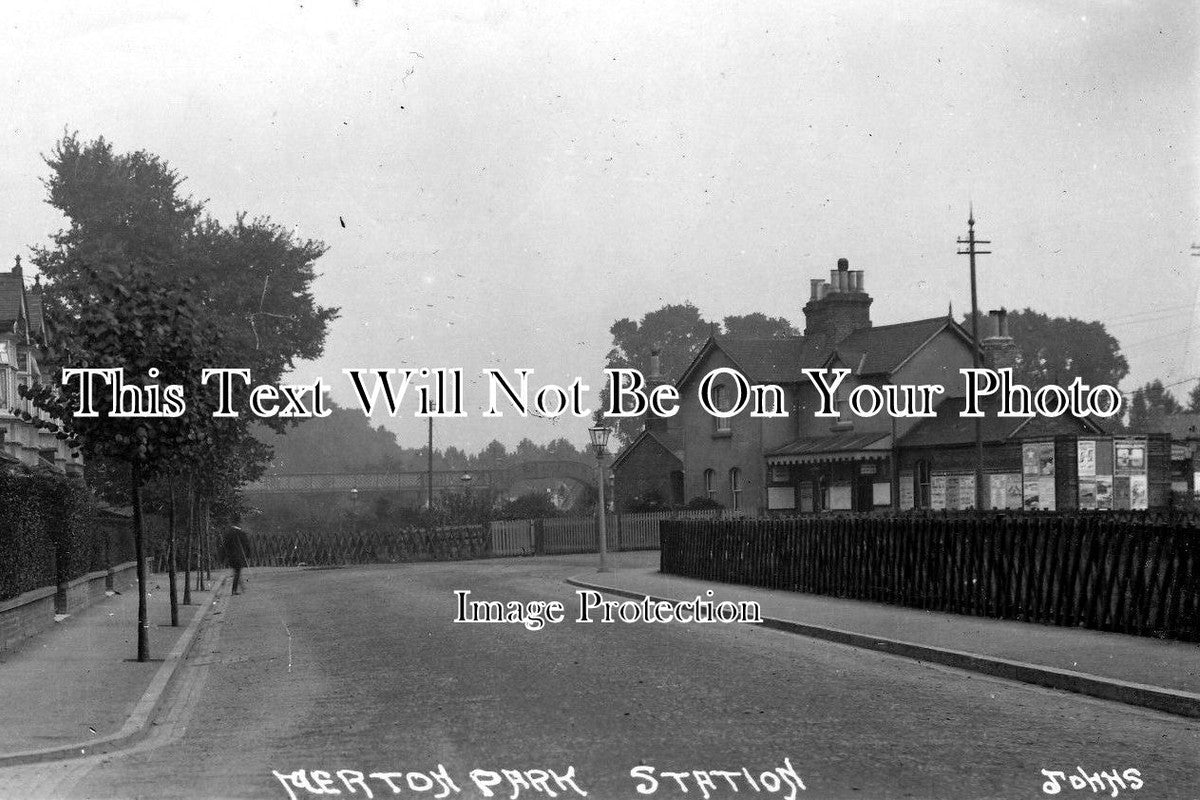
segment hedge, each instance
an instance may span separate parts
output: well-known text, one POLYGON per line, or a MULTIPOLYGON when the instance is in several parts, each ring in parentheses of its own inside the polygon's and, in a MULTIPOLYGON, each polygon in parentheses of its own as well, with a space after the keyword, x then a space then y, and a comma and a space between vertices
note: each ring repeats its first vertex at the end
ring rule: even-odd
POLYGON ((56 585, 107 567, 109 563, 107 540, 125 538, 108 536, 97 523, 98 507, 90 491, 83 482, 56 475, 21 473, 0 473, 0 600, 8 599, 37 588, 56 585))

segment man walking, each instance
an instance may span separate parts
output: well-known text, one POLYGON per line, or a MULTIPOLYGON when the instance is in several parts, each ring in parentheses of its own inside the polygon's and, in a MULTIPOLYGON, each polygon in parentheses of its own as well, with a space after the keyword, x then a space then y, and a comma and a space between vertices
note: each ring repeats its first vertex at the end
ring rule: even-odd
POLYGON ((222 549, 225 562, 233 571, 232 594, 236 595, 241 593, 243 589, 242 580, 242 570, 247 566, 248 560, 252 554, 249 538, 246 532, 238 526, 231 526, 224 539, 222 549))

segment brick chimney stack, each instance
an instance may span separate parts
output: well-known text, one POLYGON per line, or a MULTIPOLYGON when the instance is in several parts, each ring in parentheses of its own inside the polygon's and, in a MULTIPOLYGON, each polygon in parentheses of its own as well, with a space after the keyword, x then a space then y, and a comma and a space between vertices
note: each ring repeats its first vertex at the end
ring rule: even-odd
POLYGON ((980 345, 985 366, 991 369, 1013 368, 1017 367, 1018 353, 1018 348, 1009 333, 1006 309, 989 310, 988 332, 980 345))
MULTIPOLYGON (((648 393, 656 387, 667 382, 661 373, 660 353, 661 349, 656 345, 651 349, 650 366, 650 373, 646 378, 646 392, 648 393)), ((644 430, 653 433, 665 433, 667 429, 669 420, 648 412, 644 417, 644 430)))
POLYGON ((804 335, 822 341, 825 347, 833 347, 853 331, 871 326, 869 311, 873 300, 865 291, 862 270, 849 270, 848 258, 839 258, 836 270, 831 270, 829 282, 818 279, 811 280, 811 296, 804 308, 806 323, 804 335))

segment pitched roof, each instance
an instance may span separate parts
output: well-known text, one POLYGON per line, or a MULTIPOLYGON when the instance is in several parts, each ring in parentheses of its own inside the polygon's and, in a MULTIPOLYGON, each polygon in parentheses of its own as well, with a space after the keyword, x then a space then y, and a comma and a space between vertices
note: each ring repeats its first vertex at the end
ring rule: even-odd
MULTIPOLYGON (((965 405, 965 397, 950 397, 939 404, 936 410, 937 416, 920 420, 898 443, 904 447, 922 447, 969 444, 974 442, 976 418, 959 416, 965 405)), ((981 420, 981 438, 984 443, 1004 442, 1015 436, 1033 418, 1009 418, 997 416, 1001 399, 993 396, 980 399, 980 407, 984 414, 981 420)), ((1099 434, 1105 433, 1095 422, 1086 418, 1064 417, 1064 419, 1078 419, 1081 426, 1099 434)))
POLYGON ((833 353, 860 375, 891 374, 924 344, 944 329, 948 328, 966 339, 969 347, 970 339, 954 321, 946 316, 855 330, 833 348, 833 353))
POLYGON ((804 380, 802 368, 818 368, 827 352, 818 341, 801 337, 792 337, 773 339, 742 339, 725 336, 715 337, 716 344, 737 364, 744 375, 751 381, 785 383, 804 380))
POLYGON ((22 277, 19 273, 6 272, 0 272, 0 325, 5 330, 11 330, 15 324, 22 316, 22 308, 23 288, 22 277))
POLYGON ((726 354, 742 374, 755 383, 797 383, 805 380, 802 370, 806 368, 819 368, 836 356, 861 375, 890 374, 904 363, 924 344, 944 329, 949 329, 970 345, 970 338, 958 324, 948 317, 937 317, 903 323, 860 329, 852 333, 832 348, 822 344, 820 338, 799 336, 769 339, 750 339, 721 336, 709 337, 674 383, 681 386, 713 349, 719 349, 726 354))
POLYGON ((708 339, 675 381, 675 385, 680 386, 685 382, 709 353, 716 349, 721 350, 748 380, 758 383, 796 383, 804 379, 802 369, 819 367, 829 352, 818 341, 799 336, 769 339, 754 339, 723 336, 713 336, 708 339))
MULTIPOLYGON (((661 447, 670 455, 678 461, 677 449, 671 441, 674 437, 669 435, 661 436, 653 432, 645 430, 617 454, 610 465, 610 469, 614 469, 646 441, 654 442, 661 447)), ((682 460, 679 465, 682 466, 682 460)))
POLYGON ((863 433, 846 432, 834 434, 801 437, 767 454, 767 457, 800 456, 823 454, 850 453, 868 450, 886 450, 891 443, 883 440, 889 439, 891 434, 887 432, 869 432, 863 433))
POLYGON ((1200 439, 1200 414, 1188 413, 1180 413, 1156 416, 1148 420, 1144 427, 1147 432, 1165 432, 1171 434, 1173 439, 1200 439))

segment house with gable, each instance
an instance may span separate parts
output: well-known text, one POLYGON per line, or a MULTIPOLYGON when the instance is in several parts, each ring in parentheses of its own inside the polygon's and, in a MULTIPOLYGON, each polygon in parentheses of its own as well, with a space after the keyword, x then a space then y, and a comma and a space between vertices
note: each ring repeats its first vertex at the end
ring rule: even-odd
POLYGON ((11 272, 0 272, 0 462, 9 467, 20 465, 33 469, 42 468, 73 475, 82 474, 82 461, 72 453, 69 447, 53 435, 18 417, 16 411, 21 410, 39 417, 45 413, 33 407, 29 400, 20 396, 18 386, 38 380, 41 375, 39 360, 47 335, 44 319, 42 289, 39 282, 26 289, 19 255, 11 272))
MULTIPOLYGON (((614 463, 617 508, 626 507, 622 490, 635 485, 671 485, 673 503, 700 497, 718 502, 731 512, 743 514, 863 511, 884 508, 965 508, 974 502, 974 483, 968 489, 960 460, 939 457, 974 445, 974 425, 947 412, 961 402, 962 380, 959 370, 974 365, 972 336, 949 315, 874 327, 869 314, 874 299, 865 291, 863 272, 849 269, 848 259, 840 259, 828 280, 812 280, 803 335, 774 340, 710 336, 675 381, 681 397, 677 415, 666 419, 647 418, 646 431, 620 453, 614 463), (710 415, 699 403, 699 385, 704 378, 719 367, 735 371, 754 384, 779 386, 783 394, 782 415, 753 417, 748 409, 727 419, 710 415), (862 383, 876 386, 941 384, 946 392, 933 398, 935 417, 898 419, 884 412, 862 418, 850 412, 846 399, 862 383), (837 418, 817 416, 822 396, 803 369, 849 369, 837 391, 837 418), (924 453, 925 459, 906 458, 910 436, 931 437, 933 430, 942 443, 933 455, 914 444, 913 453, 924 453), (935 492, 943 471, 952 469, 945 478, 947 489, 935 492)), ((983 364, 999 368, 1015 364, 1016 347, 1008 332, 1003 310, 990 314, 990 330, 981 344, 983 364)), ((1007 459, 992 464, 1007 491, 1009 475, 1022 472, 1018 425, 1003 427, 1005 437, 988 445, 1007 454, 1007 459)), ((1039 421, 1036 432, 1043 437, 1101 436, 1102 432, 1091 421, 1064 417, 1039 421)), ((732 376, 717 377, 711 393, 718 408, 729 408, 736 391, 732 376)))

